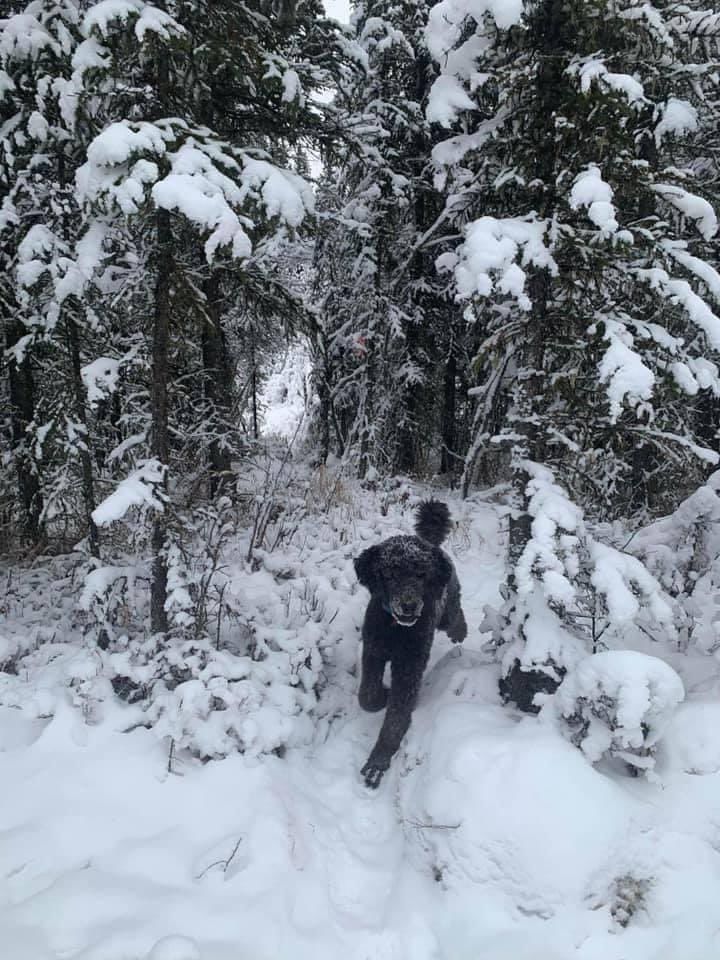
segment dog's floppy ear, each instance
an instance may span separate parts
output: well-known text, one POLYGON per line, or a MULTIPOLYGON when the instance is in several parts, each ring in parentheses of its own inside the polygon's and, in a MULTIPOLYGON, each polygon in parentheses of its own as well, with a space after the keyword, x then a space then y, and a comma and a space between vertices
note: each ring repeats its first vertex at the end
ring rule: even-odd
POLYGON ((354 563, 355 571, 359 581, 363 585, 371 592, 375 592, 379 584, 378 575, 378 566, 380 558, 380 547, 376 545, 366 549, 359 557, 355 558, 354 563))
POLYGON ((453 567, 451 562, 441 549, 437 548, 433 548, 433 563, 430 575, 430 584, 440 592, 449 584, 453 571, 453 567))

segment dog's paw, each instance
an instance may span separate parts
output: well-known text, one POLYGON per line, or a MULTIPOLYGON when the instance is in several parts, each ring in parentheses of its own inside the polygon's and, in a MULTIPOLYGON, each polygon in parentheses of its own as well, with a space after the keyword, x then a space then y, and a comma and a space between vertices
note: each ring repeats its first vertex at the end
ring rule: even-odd
POLYGON ((382 778, 389 766, 389 760, 382 759, 376 760, 369 759, 361 770, 361 774, 364 778, 366 786, 372 789, 376 789, 379 785, 382 778))
POLYGON ((370 691, 360 691, 358 697, 360 707, 367 712, 378 712, 386 707, 389 693, 388 688, 383 685, 378 689, 370 691))

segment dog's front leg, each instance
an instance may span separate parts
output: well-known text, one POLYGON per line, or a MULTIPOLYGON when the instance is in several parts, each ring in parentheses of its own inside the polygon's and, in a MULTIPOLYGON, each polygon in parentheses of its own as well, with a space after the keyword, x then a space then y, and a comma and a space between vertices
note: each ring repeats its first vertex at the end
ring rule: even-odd
POLYGON ((392 678, 386 714, 376 743, 361 771, 367 786, 375 789, 380 782, 410 725, 412 712, 416 704, 427 656, 414 658, 411 662, 392 661, 392 678))
POLYGON ((370 639, 366 639, 363 645, 360 687, 358 693, 359 704, 363 710, 370 712, 376 712, 383 709, 386 705, 389 693, 383 683, 383 678, 386 660, 373 654, 370 639))

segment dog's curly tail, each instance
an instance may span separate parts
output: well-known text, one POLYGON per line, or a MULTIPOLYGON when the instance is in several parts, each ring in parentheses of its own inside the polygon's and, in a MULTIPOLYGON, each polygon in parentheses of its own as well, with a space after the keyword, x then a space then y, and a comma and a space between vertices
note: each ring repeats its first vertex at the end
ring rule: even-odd
POLYGON ((451 528, 450 514, 447 505, 443 502, 433 499, 420 502, 417 509, 415 525, 416 535, 434 545, 439 546, 447 537, 451 528))

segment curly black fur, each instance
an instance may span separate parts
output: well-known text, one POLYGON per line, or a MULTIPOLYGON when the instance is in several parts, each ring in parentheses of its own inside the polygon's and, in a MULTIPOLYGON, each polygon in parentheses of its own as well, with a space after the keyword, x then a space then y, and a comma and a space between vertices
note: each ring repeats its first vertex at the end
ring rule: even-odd
POLYGON ((365 550, 353 563, 359 580, 372 593, 363 624, 362 674, 358 696, 361 708, 376 712, 387 706, 385 718, 377 741, 361 772, 368 786, 377 787, 409 726, 436 629, 445 631, 454 643, 461 643, 468 632, 460 601, 460 586, 452 562, 439 547, 449 532, 451 524, 448 507, 440 501, 431 500, 420 503, 415 522, 416 536, 394 536, 365 550), (391 685, 389 691, 382 683, 387 661, 391 663, 391 685))
POLYGON ((439 547, 449 535, 451 528, 451 520, 447 505, 443 502, 432 499, 421 503, 418 508, 415 525, 416 534, 420 538, 439 547))

